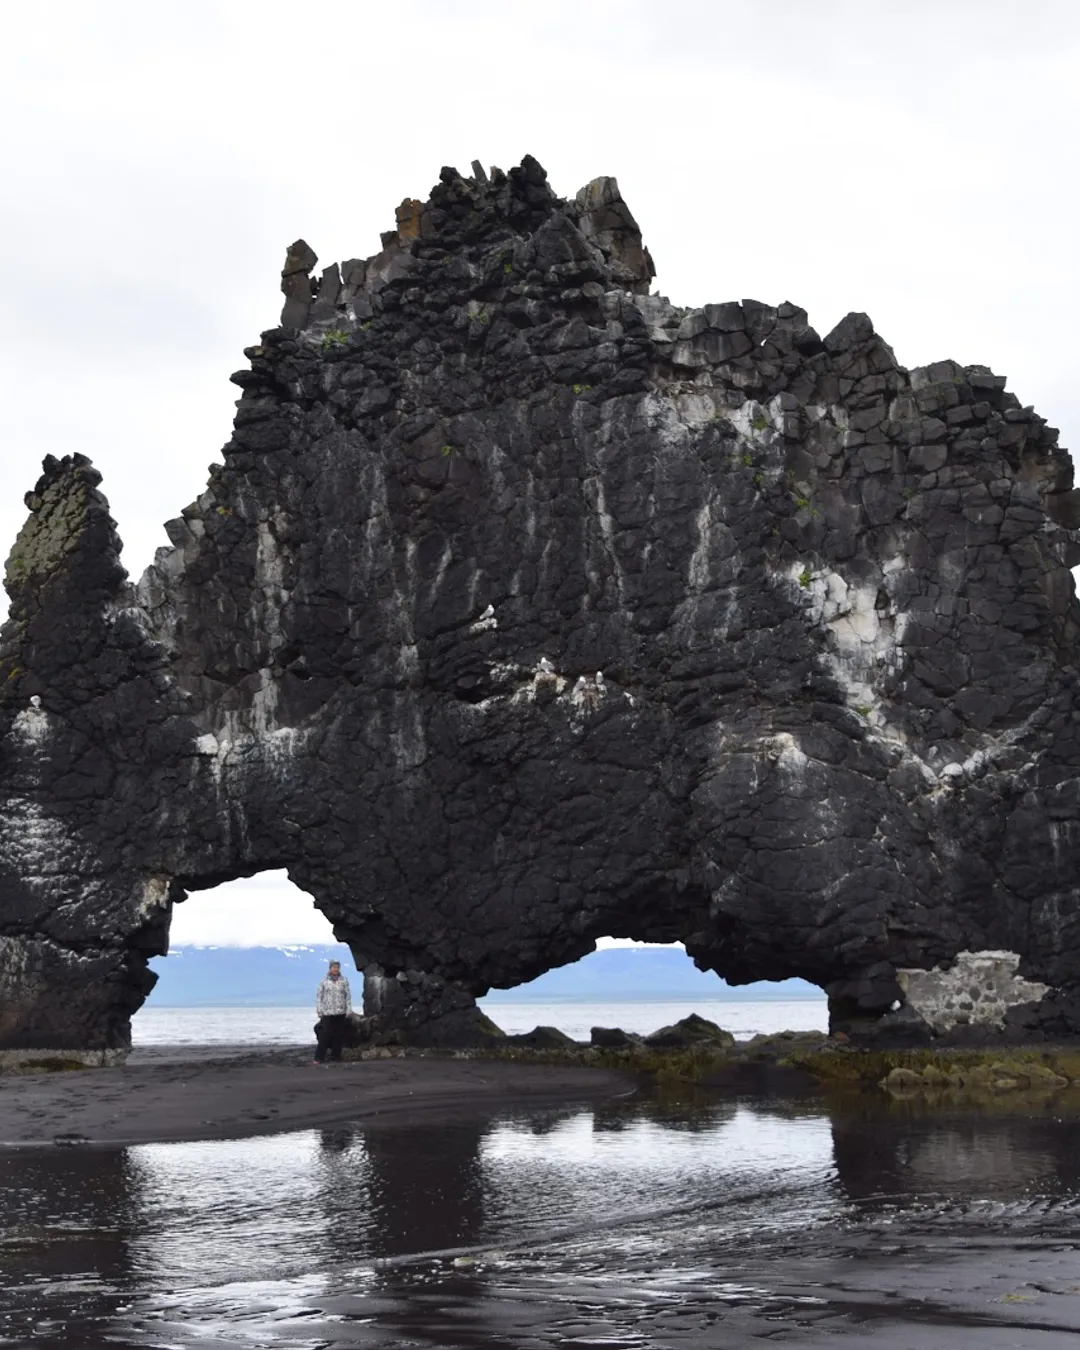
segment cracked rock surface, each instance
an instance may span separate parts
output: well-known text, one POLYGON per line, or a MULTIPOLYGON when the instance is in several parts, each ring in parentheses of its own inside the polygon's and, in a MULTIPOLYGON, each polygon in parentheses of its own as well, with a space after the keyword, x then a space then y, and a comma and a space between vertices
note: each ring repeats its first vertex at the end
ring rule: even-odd
POLYGON ((735 982, 801 976, 826 988, 837 1030, 962 1035, 967 1014, 950 972, 959 953, 994 955, 996 1012, 980 1029, 1027 1036, 1080 1033, 1080 713, 1076 701, 1078 494, 1056 433, 985 367, 944 361, 908 372, 861 314, 820 338, 797 306, 745 300, 686 311, 649 292, 653 263, 614 179, 599 179, 565 202, 529 157, 508 173, 444 169, 428 202, 405 201, 378 255, 312 273, 317 257, 303 240, 287 251, 283 324, 248 349, 234 431, 203 495, 166 526, 172 543, 136 584, 127 579, 97 472, 82 455, 47 461, 6 569, 12 609, 0 643, 0 1047, 124 1049, 132 1015, 154 982, 146 958, 166 950, 170 907, 188 891, 279 867, 317 900, 364 970, 369 1035, 452 1045, 484 1035, 473 999, 584 955, 603 934, 685 943, 695 962, 735 982), (946 1021, 934 1025, 933 972, 951 981, 946 1021))

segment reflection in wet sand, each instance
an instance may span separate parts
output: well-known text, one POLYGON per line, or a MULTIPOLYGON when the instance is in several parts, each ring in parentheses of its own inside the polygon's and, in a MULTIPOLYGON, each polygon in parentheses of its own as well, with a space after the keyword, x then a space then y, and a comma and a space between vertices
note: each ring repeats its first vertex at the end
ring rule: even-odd
POLYGON ((1071 1346, 1080 1330, 1080 1274, 1075 1255, 1079 1179, 1074 1122, 1050 1114, 970 1116, 887 1109, 873 1100, 832 1106, 804 1101, 705 1104, 693 1109, 643 1102, 418 1128, 346 1128, 229 1142, 144 1146, 125 1150, 25 1152, 1 1155, 0 1336, 25 1345, 379 1347, 741 1347, 765 1335, 807 1347, 870 1335, 883 1347, 1071 1346))

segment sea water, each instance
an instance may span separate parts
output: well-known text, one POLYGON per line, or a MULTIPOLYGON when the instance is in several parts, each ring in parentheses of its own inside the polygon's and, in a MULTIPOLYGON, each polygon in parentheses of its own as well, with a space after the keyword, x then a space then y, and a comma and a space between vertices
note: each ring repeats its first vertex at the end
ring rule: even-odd
MULTIPOLYGON (((528 1031, 539 1025, 554 1026, 576 1040, 588 1041, 592 1026, 617 1027, 644 1035, 695 1012, 728 1030, 739 1040, 749 1040, 754 1034, 793 1030, 827 1030, 828 1015, 824 996, 789 1000, 702 1000, 679 1002, 479 1002, 489 1017, 506 1032, 513 1034, 528 1031)), ((315 1017, 312 1008, 155 1008, 151 1002, 133 1018, 133 1045, 192 1044, 214 1045, 241 1044, 289 1045, 311 1042, 315 1017)))

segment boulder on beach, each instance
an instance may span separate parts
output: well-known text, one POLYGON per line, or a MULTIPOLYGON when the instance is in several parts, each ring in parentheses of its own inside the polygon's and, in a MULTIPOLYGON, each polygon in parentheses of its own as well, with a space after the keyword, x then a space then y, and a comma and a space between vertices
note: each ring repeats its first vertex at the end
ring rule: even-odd
POLYGON ((691 1014, 669 1026, 663 1027, 645 1037, 644 1043, 652 1048, 673 1049, 705 1046, 724 1049, 735 1045, 735 1037, 717 1025, 695 1013, 691 1014))
POLYGON ((740 1048, 750 1058, 782 1058, 797 1053, 818 1053, 829 1048, 830 1042, 827 1034, 820 1031, 784 1031, 777 1033, 755 1035, 740 1048))
POLYGON ((642 1037, 633 1033, 629 1033, 620 1028, 592 1027, 590 1035, 592 1046, 607 1049, 628 1049, 642 1043, 642 1037))
POLYGON ((557 1028, 550 1026, 538 1026, 529 1032, 505 1037, 504 1044, 520 1046, 526 1048, 542 1050, 581 1049, 580 1044, 557 1028))

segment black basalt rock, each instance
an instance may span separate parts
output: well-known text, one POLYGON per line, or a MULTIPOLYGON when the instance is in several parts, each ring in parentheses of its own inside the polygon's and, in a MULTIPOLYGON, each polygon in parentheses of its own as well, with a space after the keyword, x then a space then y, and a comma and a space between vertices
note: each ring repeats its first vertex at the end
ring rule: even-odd
POLYGON ((656 1049, 685 1049, 695 1047, 728 1048, 734 1045, 734 1036, 717 1025, 695 1013, 691 1014, 671 1025, 660 1028, 643 1039, 646 1046, 656 1049))
POLYGON ((1076 700, 1078 499, 1058 436, 986 367, 940 362, 907 372, 864 315, 851 315, 822 339, 797 306, 746 300, 685 311, 648 292, 653 264, 613 179, 599 179, 565 202, 532 159, 508 173, 444 170, 428 201, 404 201, 377 254, 311 275, 317 257, 302 240, 287 253, 283 323, 247 350, 233 435, 203 495, 167 526, 172 544, 136 584, 127 580, 97 474, 81 455, 47 462, 6 569, 12 610, 0 641, 0 1049, 125 1050, 132 1015, 152 985, 146 959, 166 949, 171 905, 191 891, 279 867, 315 898, 366 973, 364 1033, 377 1043, 463 1044, 489 1036, 474 999, 580 957, 605 933, 684 943, 697 964, 735 982, 803 976, 829 992, 834 1027, 855 1036, 1067 1035, 1080 1031, 1080 712, 1076 700))

